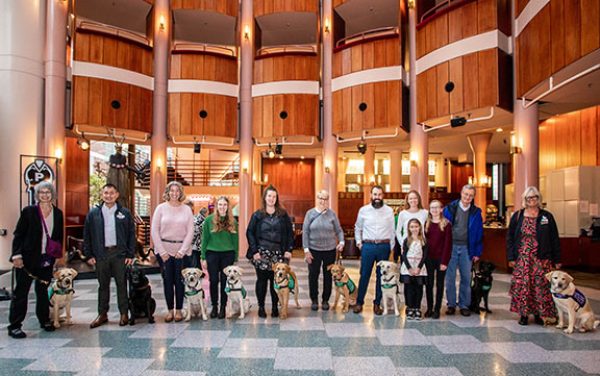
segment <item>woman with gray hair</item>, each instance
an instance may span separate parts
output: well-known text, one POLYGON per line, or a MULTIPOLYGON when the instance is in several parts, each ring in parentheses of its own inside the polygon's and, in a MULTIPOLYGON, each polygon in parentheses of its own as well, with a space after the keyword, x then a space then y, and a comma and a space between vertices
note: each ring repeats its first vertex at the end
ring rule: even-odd
POLYGON ((508 262, 509 267, 513 268, 512 281, 509 293, 512 297, 510 311, 520 314, 519 325, 528 325, 528 315, 533 314, 535 323, 543 325, 542 317, 556 317, 556 311, 550 291, 550 286, 545 274, 551 271, 553 263, 558 270, 561 266, 560 261, 560 243, 556 223, 551 213, 541 207, 542 199, 540 192, 536 187, 531 186, 526 188, 522 196, 522 209, 514 213, 511 218, 506 242, 508 262))
POLYGON ((10 303, 8 334, 13 338, 19 339, 27 337, 21 328, 27 312, 28 294, 32 283, 35 279, 36 309, 36 314, 41 328, 47 331, 54 331, 54 327, 49 318, 49 311, 48 284, 51 279, 55 257, 59 257, 62 252, 63 231, 64 231, 62 211, 53 205, 56 195, 56 190, 52 183, 45 181, 35 185, 35 197, 38 204, 25 207, 22 211, 14 232, 11 259, 14 269, 16 284, 14 291, 14 296, 10 303))
POLYGON ((194 232, 194 216, 189 206, 183 204, 185 197, 182 184, 176 181, 171 181, 166 187, 163 197, 165 202, 157 206, 152 218, 151 229, 151 235, 157 260, 160 265, 163 278, 164 292, 168 310, 164 322, 179 321, 183 320, 182 310, 184 295, 184 287, 181 277, 181 271, 188 265, 188 259, 192 252, 191 245, 194 232))
POLYGON ((325 190, 321 190, 317 195, 317 205, 306 213, 303 224, 302 238, 305 255, 305 260, 308 264, 310 297, 312 302, 311 309, 314 311, 318 310, 318 281, 321 267, 323 271, 323 291, 321 308, 325 311, 329 309, 329 305, 328 301, 331 295, 332 285, 332 276, 327 267, 334 263, 336 258, 336 251, 341 252, 344 247, 344 234, 337 216, 335 212, 329 208, 329 193, 325 190))

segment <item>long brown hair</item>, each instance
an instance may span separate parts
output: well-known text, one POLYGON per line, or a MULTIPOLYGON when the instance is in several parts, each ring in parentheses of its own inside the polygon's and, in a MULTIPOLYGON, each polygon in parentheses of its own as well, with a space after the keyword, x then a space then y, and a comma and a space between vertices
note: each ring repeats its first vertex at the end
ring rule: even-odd
POLYGON ((236 233, 235 222, 232 212, 230 203, 228 197, 222 196, 217 199, 216 203, 218 204, 219 201, 225 201, 227 204, 227 209, 226 214, 223 218, 219 215, 218 208, 213 215, 212 224, 212 232, 227 231, 231 233, 236 233))
POLYGON ((405 210, 409 210, 410 209, 410 205, 408 201, 408 199, 409 195, 414 193, 417 197, 418 198, 418 202, 417 205, 418 209, 423 209, 422 200, 421 196, 419 192, 415 190, 411 190, 406 194, 405 199, 405 210))
POLYGON ((272 185, 270 185, 264 189, 262 196, 262 205, 261 209, 260 209, 263 213, 268 214, 266 210, 267 206, 266 201, 266 196, 269 191, 271 191, 275 192, 276 196, 275 207, 275 213, 273 213, 277 216, 281 216, 287 214, 286 210, 280 202, 279 199, 279 195, 277 189, 272 185))
MULTIPOLYGON (((445 217, 441 211, 440 216, 439 229, 443 232, 446 226, 449 222, 445 217)), ((433 223, 433 219, 430 211, 428 214, 427 220, 425 226, 425 231, 426 233, 429 229, 430 224, 433 223)), ((444 209, 442 203, 438 200, 432 200, 429 205, 430 209, 432 204, 437 203, 440 205, 440 210, 444 209)))
POLYGON ((426 241, 423 235, 423 228, 421 223, 417 218, 414 218, 410 219, 407 225, 407 233, 408 231, 407 238, 408 246, 409 246, 413 243, 412 234, 410 231, 410 227, 411 223, 415 222, 419 225, 419 229, 418 238, 421 244, 421 245, 425 245, 426 241))

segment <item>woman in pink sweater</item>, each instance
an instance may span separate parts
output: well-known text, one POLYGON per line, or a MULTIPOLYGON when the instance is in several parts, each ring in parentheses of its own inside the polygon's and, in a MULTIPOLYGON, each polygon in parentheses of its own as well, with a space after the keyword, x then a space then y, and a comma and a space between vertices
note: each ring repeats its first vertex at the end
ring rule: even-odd
POLYGON ((181 311, 184 297, 184 287, 181 277, 181 271, 187 266, 188 258, 191 254, 191 244, 193 237, 193 231, 194 218, 190 207, 182 204, 185 199, 183 187, 179 182, 173 181, 167 185, 163 197, 166 202, 157 206, 153 215, 151 232, 154 250, 161 268, 163 279, 164 291, 168 312, 165 318, 165 322, 170 322, 174 320, 179 323, 183 318, 181 311))

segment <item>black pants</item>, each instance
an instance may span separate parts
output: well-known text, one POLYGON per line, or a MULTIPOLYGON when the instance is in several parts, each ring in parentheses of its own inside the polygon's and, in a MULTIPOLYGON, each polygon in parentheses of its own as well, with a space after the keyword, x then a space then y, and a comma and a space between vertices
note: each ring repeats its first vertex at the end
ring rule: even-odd
POLYGON ((173 309, 181 310, 183 306, 184 294, 184 286, 181 271, 188 265, 189 261, 187 255, 180 259, 176 259, 175 257, 170 257, 165 263, 159 255, 158 259, 161 269, 163 280, 164 293, 167 306, 169 311, 173 309))
POLYGON ((262 270, 255 268, 257 276, 256 286, 255 288, 259 307, 264 307, 267 289, 267 284, 269 284, 269 289, 270 289, 272 305, 273 309, 277 308, 277 305, 279 301, 276 291, 274 287, 274 272, 271 270, 262 270))
POLYGON ((422 297, 423 297, 423 285, 415 282, 416 283, 405 283, 404 288, 405 302, 407 307, 413 309, 420 309, 422 297))
POLYGON ((207 251, 206 254, 207 267, 210 281, 210 294, 213 307, 217 306, 219 295, 219 281, 220 283, 220 303, 222 308, 224 308, 227 302, 227 294, 225 293, 225 289, 227 280, 227 276, 223 273, 223 269, 228 266, 233 265, 235 258, 235 254, 233 250, 231 251, 218 252, 214 251, 207 251))
POLYGON ((323 289, 322 302, 328 302, 331 295, 332 287, 332 277, 331 272, 326 268, 335 262, 336 250, 324 251, 318 251, 310 249, 313 259, 312 263, 308 265, 308 271, 310 298, 312 302, 318 302, 318 281, 321 269, 323 272, 323 289))
MULTIPOLYGON (((26 316, 28 303, 28 295, 33 279, 29 277, 23 268, 14 268, 15 278, 15 284, 14 295, 10 303, 9 320, 10 324, 8 330, 20 328, 26 316)), ((35 283, 36 305, 36 315, 40 324, 44 324, 49 321, 49 303, 47 290, 48 286, 36 280, 35 283)), ((31 274, 45 281, 50 281, 52 277, 52 267, 38 268, 29 270, 31 274)))
POLYGON ((201 257, 201 253, 198 251, 192 251, 191 257, 190 255, 189 258, 189 263, 188 267, 193 268, 197 268, 202 269, 200 257, 201 257))
POLYGON ((426 282, 426 290, 427 310, 432 311, 440 311, 444 290, 445 276, 446 272, 440 270, 440 261, 433 259, 427 259, 425 264, 427 269, 428 276, 426 282), (435 307, 434 304, 434 296, 433 292, 434 288, 434 282, 436 287, 435 298, 435 307))
POLYGON ((115 279, 117 294, 117 301, 120 314, 128 314, 128 304, 126 278, 126 270, 125 259, 120 255, 120 251, 115 251, 108 252, 108 257, 104 259, 97 259, 96 264, 96 273, 99 284, 98 291, 98 314, 105 314, 109 312, 110 284, 111 278, 115 279))

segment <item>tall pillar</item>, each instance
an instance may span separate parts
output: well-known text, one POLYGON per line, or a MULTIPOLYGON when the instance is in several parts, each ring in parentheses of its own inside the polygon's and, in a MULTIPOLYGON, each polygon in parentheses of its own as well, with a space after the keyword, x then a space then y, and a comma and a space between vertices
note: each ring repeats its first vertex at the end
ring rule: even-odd
MULTIPOLYGON (((240 133, 239 137, 240 141, 240 161, 243 168, 239 183, 240 195, 239 234, 245 234, 253 209, 252 181, 253 171, 252 111, 252 89, 253 67, 254 31, 253 8, 253 4, 252 0, 241 0, 241 33, 240 37, 241 51, 240 62, 241 66, 240 71, 240 133)), ((240 255, 244 254, 247 248, 247 241, 245 236, 239 236, 239 243, 240 255)))
MULTIPOLYGON (((46 22, 45 71, 44 69, 45 83, 44 135, 44 155, 66 155, 65 130, 65 102, 66 80, 66 30, 68 7, 68 2, 57 0, 47 0, 46 22)), ((57 173, 57 196, 58 206, 64 210, 65 206, 65 195, 66 173, 64 163, 60 163, 57 173)))
POLYGON ((486 163, 486 156, 487 148, 494 133, 479 133, 470 135, 468 137, 469 144, 474 154, 474 184, 476 188, 475 205, 482 209, 482 217, 485 222, 486 212, 485 208, 487 204, 486 195, 487 190, 486 163))
POLYGON ((514 104, 514 140, 516 144, 510 147, 517 147, 519 152, 513 154, 514 188, 514 210, 521 208, 521 196, 527 186, 536 186, 539 190, 539 146, 538 117, 538 107, 537 103, 527 108, 523 108, 521 100, 516 100, 514 104))
POLYGON ((370 202, 370 193, 371 187, 374 181, 374 175, 375 147, 369 146, 366 151, 364 155, 364 178, 363 182, 364 202, 366 204, 370 202))
POLYGON ((34 0, 2 0, 0 4, 0 88, 0 169, 2 180, 0 187, 0 194, 5 200, 0 211, 0 230, 6 230, 7 235, 0 237, 0 269, 8 270, 11 265, 8 260, 11 253, 12 236, 20 211, 20 192, 22 177, 18 167, 20 163, 20 155, 35 155, 44 154, 42 142, 42 134, 44 115, 44 55, 46 20, 46 2, 34 0))
POLYGON ((322 23, 322 54, 323 58, 322 67, 323 120, 323 147, 322 151, 323 159, 323 188, 329 192, 330 202, 330 207, 337 212, 338 206, 338 198, 337 175, 338 146, 337 141, 333 134, 333 120, 332 89, 331 85, 332 79, 333 28, 332 4, 332 0, 323 0, 322 5, 322 12, 323 16, 322 23), (328 30, 325 30, 325 25, 328 25, 328 30))
POLYGON ((401 150, 391 150, 390 153, 390 192, 402 192, 402 154, 401 150))
POLYGON ((340 192, 345 192, 346 190, 346 173, 348 162, 348 158, 344 157, 337 159, 338 168, 337 171, 337 191, 340 192))
POLYGON ((435 187, 444 187, 449 188, 448 183, 448 170, 446 165, 447 163, 445 158, 441 157, 436 159, 435 178, 435 187))
MULTIPOLYGON (((317 155, 314 159, 315 182, 314 183, 315 194, 321 190, 325 188, 324 182, 326 178, 325 176, 323 160, 322 156, 317 155)), ((316 204, 316 194, 314 198, 316 204)))
POLYGON ((166 184, 167 176, 167 124, 168 84, 168 70, 170 42, 171 28, 171 15, 169 5, 169 0, 157 0, 154 2, 153 19, 153 60, 154 66, 153 117, 153 128, 151 142, 151 181, 150 186, 151 204, 152 212, 161 201, 166 184))
POLYGON ((417 123, 417 95, 416 72, 416 9, 413 7, 409 7, 409 54, 410 60, 409 83, 410 92, 409 99, 410 150, 411 169, 410 180, 411 189, 417 190, 421 195, 423 203, 429 203, 428 170, 428 140, 427 135, 417 123))

